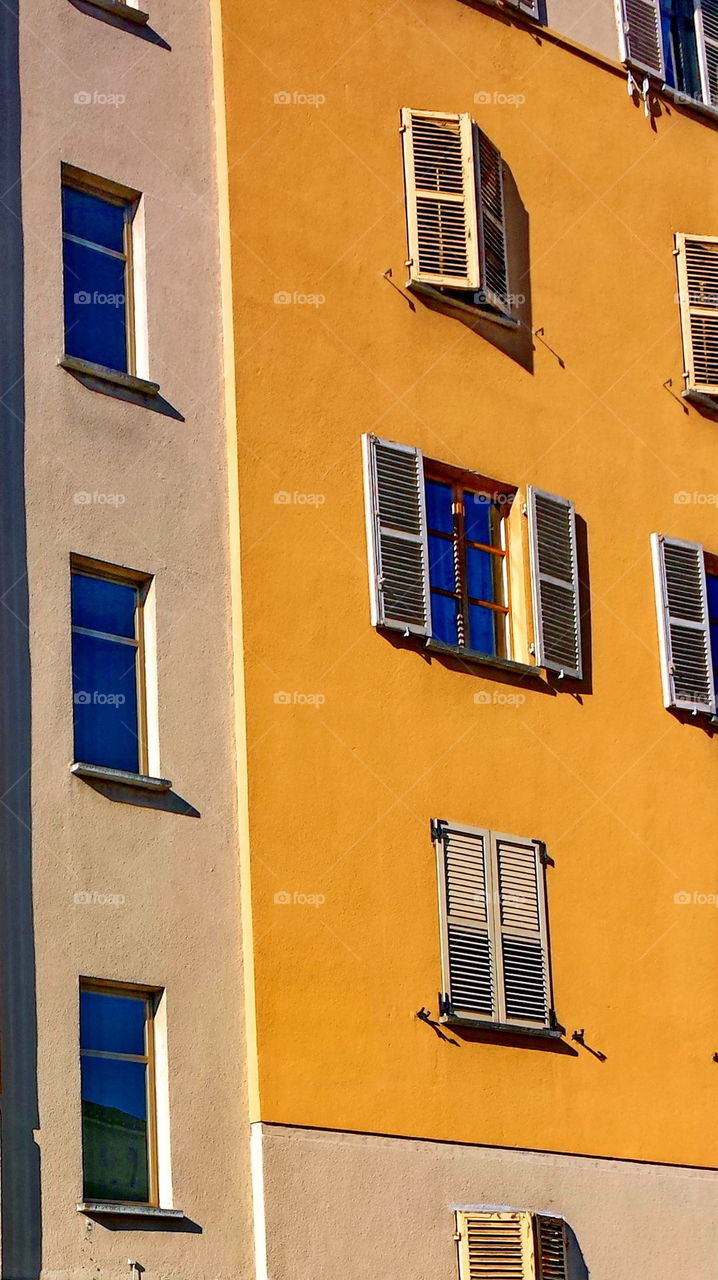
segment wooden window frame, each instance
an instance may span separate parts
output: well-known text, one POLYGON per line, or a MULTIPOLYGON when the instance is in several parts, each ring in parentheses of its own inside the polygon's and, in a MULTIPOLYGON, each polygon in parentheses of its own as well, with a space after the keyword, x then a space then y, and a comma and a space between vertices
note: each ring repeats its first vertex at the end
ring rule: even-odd
MULTIPOLYGON (((148 1201, 135 1201, 113 1200, 107 1202, 133 1206, 159 1207, 159 1176, 158 1161, 155 1020, 158 1004, 163 992, 157 988, 116 981, 81 977, 79 985, 80 994, 87 991, 103 995, 120 995, 142 998, 145 1004, 145 1051, 143 1055, 126 1054, 93 1050, 83 1050, 81 1046, 81 1025, 79 1017, 80 1039, 79 1058, 88 1057, 110 1058, 114 1060, 142 1062, 147 1066, 146 1086, 147 1102, 147 1147, 148 1177, 150 1197, 148 1201)), ((84 1193, 84 1149, 83 1145, 83 1197, 84 1193)), ((82 1103, 82 1086, 80 1086, 80 1099, 82 1103)))
POLYGON ((71 578, 76 574, 101 580, 114 582, 135 589, 135 639, 75 626, 71 619, 71 635, 76 633, 124 644, 135 649, 137 711, 138 775, 149 774, 149 758, 145 623, 145 606, 152 579, 148 574, 74 555, 71 558, 71 578))

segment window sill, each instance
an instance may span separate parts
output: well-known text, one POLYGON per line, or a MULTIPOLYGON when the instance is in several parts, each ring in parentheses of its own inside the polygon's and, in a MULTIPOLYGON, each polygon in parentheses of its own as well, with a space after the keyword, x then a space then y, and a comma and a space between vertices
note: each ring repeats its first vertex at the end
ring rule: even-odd
POLYGON ((563 1029, 556 1027, 539 1027, 491 1022, 478 1019, 464 1018, 457 1015, 450 1014, 440 1016, 440 1024, 453 1025, 503 1034, 511 1034, 548 1039, 562 1039, 565 1033, 563 1029))
POLYGON ((135 1204, 123 1202, 89 1201, 82 1201, 76 1204, 77 1212, 89 1215, 138 1217, 173 1220, 182 1219, 186 1216, 183 1210, 157 1207, 141 1204, 135 1204))
POLYGON ((718 392, 714 395, 707 392, 701 392, 689 389, 690 390, 684 390, 681 394, 683 398, 694 404, 714 411, 718 410, 718 392))
POLYGON ((71 773, 81 777, 114 783, 151 791, 170 791, 173 783, 169 780, 82 762, 75 762, 70 767, 71 773))
POLYGON ((457 312, 463 315, 468 315, 475 319, 482 319, 513 330, 517 329, 521 326, 519 320, 484 306, 459 300, 454 296, 424 282, 409 280, 406 287, 411 292, 440 304, 442 309, 448 312, 457 312))
POLYGON ((119 0, 86 0, 93 7, 115 15, 135 25, 145 25, 149 19, 149 14, 119 0))
POLYGON ((159 393, 160 387, 157 383, 120 371, 115 370, 72 356, 64 355, 58 362, 59 366, 69 371, 102 381, 134 392, 154 396, 159 393))
POLYGON ((676 105, 706 117, 714 122, 718 121, 718 109, 686 94, 682 93, 671 86, 663 85, 661 91, 664 96, 676 105))
POLYGON ((432 639, 427 639, 424 646, 430 651, 458 658, 479 665, 491 666, 511 673, 530 676, 541 680, 545 678, 543 668, 491 655, 485 655, 463 647, 451 645, 432 639))

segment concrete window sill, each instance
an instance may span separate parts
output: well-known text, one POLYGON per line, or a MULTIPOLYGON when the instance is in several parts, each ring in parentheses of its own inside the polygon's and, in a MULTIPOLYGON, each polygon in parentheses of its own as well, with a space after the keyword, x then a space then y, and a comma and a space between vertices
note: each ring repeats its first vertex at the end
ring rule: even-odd
POLYGON ((139 1217, 157 1219, 176 1220, 185 1218, 184 1210, 176 1209, 169 1209, 141 1204, 121 1203, 98 1201, 82 1201, 76 1204, 77 1212, 89 1215, 139 1217))
POLYGON ((534 1027, 485 1021, 457 1016, 450 1014, 441 1016, 439 1020, 441 1024, 453 1025, 502 1034, 509 1034, 550 1039, 562 1039, 565 1033, 563 1029, 548 1027, 534 1027))
POLYGON ((158 394, 160 389, 159 384, 124 372, 115 370, 72 356, 64 355, 58 362, 59 366, 72 372, 80 374, 130 391, 153 396, 158 394))
POLYGON ((509 672, 539 679, 545 679, 543 668, 522 663, 512 660, 479 653, 461 646, 450 645, 434 639, 428 639, 425 644, 428 651, 455 657, 479 665, 488 666, 509 672))
POLYGON ((149 15, 145 12, 126 3, 121 0, 86 0, 92 7, 110 13, 134 25, 145 25, 149 19, 149 15))
POLYGON ((520 324, 518 319, 494 310, 490 307, 459 299, 425 282, 409 280, 406 286, 410 292, 419 296, 423 296, 437 303, 441 308, 449 313, 453 312, 488 321, 509 329, 518 329, 520 324))
POLYGON ((173 787, 170 780, 115 769, 103 766, 79 762, 75 762, 70 767, 70 771, 77 776, 102 781, 115 783, 150 791, 169 791, 173 787))

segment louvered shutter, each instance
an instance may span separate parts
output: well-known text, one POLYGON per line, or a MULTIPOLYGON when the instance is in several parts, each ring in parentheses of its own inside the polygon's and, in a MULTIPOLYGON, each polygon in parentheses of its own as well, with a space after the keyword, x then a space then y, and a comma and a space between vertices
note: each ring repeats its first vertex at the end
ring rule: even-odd
POLYGON ((716 709, 708 614, 704 552, 700 545, 653 534, 652 546, 664 706, 715 714, 716 709))
POLYGON ((663 81, 665 77, 665 65, 661 23, 660 0, 617 0, 618 8, 618 18, 622 60, 637 70, 663 81))
POLYGON ((679 293, 687 389, 707 395, 718 395, 718 238, 699 238, 680 234, 676 236, 676 252, 678 268, 679 293))
POLYGON ((471 119, 468 115, 441 114, 401 109, 409 249, 409 267, 412 281, 459 289, 474 290, 479 288, 479 268, 476 193, 471 119))
POLYGON ((460 1280, 536 1280, 535 1258, 531 1214, 523 1212, 490 1212, 458 1211, 457 1216, 457 1229, 459 1236, 459 1262, 460 1280))
POLYGON ((442 968, 445 1012, 475 1020, 498 1021, 496 995, 496 961, 492 936, 493 914, 489 851, 491 834, 487 831, 440 822, 435 824, 438 868, 440 917, 442 941, 442 968))
POLYGON ((498 150, 483 132, 479 131, 478 161, 480 200, 480 231, 481 291, 486 301, 504 311, 509 310, 509 288, 503 184, 502 158, 498 150))
POLYGON ((718 0, 699 0, 695 10, 696 31, 703 98, 707 105, 718 107, 718 0))
POLYGON ((505 0, 506 3, 520 10, 529 16, 537 20, 540 18, 540 0, 505 0))
POLYGON ((568 1273, 566 1232, 565 1223, 562 1219, 538 1215, 535 1222, 536 1234, 536 1249, 538 1257, 538 1280, 567 1280, 568 1273))
POLYGON ((568 500, 529 486, 527 500, 534 628, 535 656, 538 665, 580 679, 582 675, 582 663, 578 565, 575 512, 573 504, 568 500))
POLYGON ((417 448, 366 435, 362 438, 364 465, 366 515, 372 615, 372 625, 423 636, 431 635, 427 528, 426 524, 423 455, 417 448))
POLYGON ((548 1026, 550 1018, 550 982, 543 866, 540 848, 534 841, 522 841, 510 836, 494 835, 493 840, 498 891, 495 898, 495 908, 498 914, 500 986, 503 1008, 502 1021, 527 1025, 548 1026))

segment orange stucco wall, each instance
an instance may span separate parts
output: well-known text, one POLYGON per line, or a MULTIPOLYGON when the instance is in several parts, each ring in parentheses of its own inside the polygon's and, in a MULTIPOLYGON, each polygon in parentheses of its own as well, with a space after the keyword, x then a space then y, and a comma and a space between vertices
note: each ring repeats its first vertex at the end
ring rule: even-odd
POLYGON ((717 423, 680 400, 682 359, 673 251, 673 232, 718 234, 716 132, 704 121, 666 106, 651 125, 614 70, 460 0, 420 0, 392 5, 265 2, 260 9, 225 0, 224 29, 236 355, 242 588, 249 762, 249 847, 241 850, 251 870, 259 1093, 254 1115, 269 1121, 705 1165, 716 1164, 718 912, 708 904, 676 905, 676 893, 716 894, 718 744, 700 723, 683 723, 662 708, 649 539, 652 530, 698 540, 718 552, 718 521, 713 501, 676 502, 676 493, 712 495, 718 488, 717 423), (370 628, 360 451, 364 431, 421 446, 428 455, 516 484, 532 483, 573 499, 587 528, 590 578, 590 679, 581 695, 509 683, 490 669, 462 670, 370 628), (586 1043, 607 1057, 453 1031, 443 1039, 413 1015, 424 1005, 436 1016, 440 980, 435 861, 428 830, 432 815, 545 839, 554 862, 548 882, 556 1008, 568 1035, 583 1027, 586 1043), (531 326, 544 329, 527 368, 492 339, 408 296, 399 114, 401 106, 471 113, 505 155, 529 222, 531 326), (525 701, 474 701, 483 692, 522 695, 525 701), (276 895, 320 895, 321 904, 275 901, 276 895))

